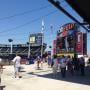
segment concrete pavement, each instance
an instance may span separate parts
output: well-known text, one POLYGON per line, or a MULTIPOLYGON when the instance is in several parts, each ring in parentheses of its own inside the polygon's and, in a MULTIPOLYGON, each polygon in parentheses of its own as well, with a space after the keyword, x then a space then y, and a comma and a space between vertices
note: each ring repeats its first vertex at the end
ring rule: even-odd
POLYGON ((47 65, 44 65, 43 70, 36 70, 36 69, 35 65, 21 65, 25 68, 24 69, 22 72, 22 78, 18 80, 17 81, 14 77, 13 78, 14 74, 13 66, 4 66, 4 68, 5 68, 3 73, 2 76, 2 84, 7 86, 5 88, 4 90, 61 90, 59 89, 64 90, 90 90, 90 78, 77 76, 73 77, 69 76, 68 78, 68 76, 64 79, 59 76, 58 77, 60 78, 53 78, 52 73, 52 69, 47 67, 47 65))

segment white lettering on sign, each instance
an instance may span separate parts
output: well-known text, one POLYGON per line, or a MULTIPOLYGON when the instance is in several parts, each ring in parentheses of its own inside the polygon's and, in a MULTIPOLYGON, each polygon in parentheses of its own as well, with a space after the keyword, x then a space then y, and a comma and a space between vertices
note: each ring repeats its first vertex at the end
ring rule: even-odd
POLYGON ((78 38, 78 42, 80 42, 81 38, 80 40, 81 36, 79 33, 78 38))

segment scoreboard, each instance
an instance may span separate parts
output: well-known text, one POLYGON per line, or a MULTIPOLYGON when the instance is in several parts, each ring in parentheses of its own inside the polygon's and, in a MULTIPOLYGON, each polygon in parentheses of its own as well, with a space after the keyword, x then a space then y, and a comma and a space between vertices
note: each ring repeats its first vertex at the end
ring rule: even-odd
POLYGON ((42 45, 42 38, 43 34, 41 33, 34 33, 36 34, 31 34, 30 33, 29 42, 33 47, 33 45, 36 46, 34 45, 38 46, 42 45))

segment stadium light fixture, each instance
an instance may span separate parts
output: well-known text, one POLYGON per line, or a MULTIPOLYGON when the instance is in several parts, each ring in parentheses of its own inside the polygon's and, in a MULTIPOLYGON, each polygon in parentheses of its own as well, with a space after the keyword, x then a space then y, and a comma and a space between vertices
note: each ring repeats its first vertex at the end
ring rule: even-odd
POLYGON ((44 37, 44 29, 45 25, 44 24, 44 20, 42 16, 42 31, 41 29, 42 36, 42 40, 41 51, 41 58, 43 55, 43 49, 44 37))
POLYGON ((31 43, 27 42, 28 48, 28 59, 30 56, 30 44, 31 43))
POLYGON ((13 39, 8 39, 8 41, 9 41, 11 45, 10 49, 10 53, 11 55, 13 50, 12 49, 13 44, 12 46, 13 39))

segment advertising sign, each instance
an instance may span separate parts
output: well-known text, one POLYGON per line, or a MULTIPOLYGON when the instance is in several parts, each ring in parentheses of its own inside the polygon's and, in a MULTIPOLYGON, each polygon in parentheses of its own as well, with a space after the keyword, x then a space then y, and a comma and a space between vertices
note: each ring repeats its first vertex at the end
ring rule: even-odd
POLYGON ((30 44, 38 46, 36 45, 42 45, 42 33, 36 33, 34 34, 30 34, 29 40, 30 44))
POLYGON ((54 40, 53 43, 53 55, 57 54, 56 53, 56 40, 54 40))
POLYGON ((77 32, 76 35, 76 52, 79 53, 83 53, 83 36, 82 32, 77 32))
POLYGON ((76 23, 70 23, 63 25, 60 29, 59 34, 60 32, 60 37, 64 37, 69 35, 73 33, 74 32, 75 24, 76 23))

